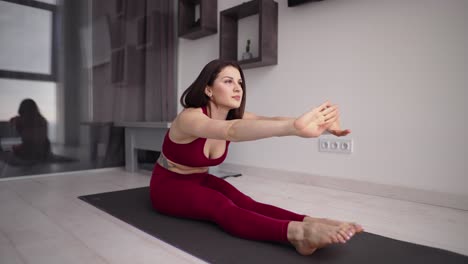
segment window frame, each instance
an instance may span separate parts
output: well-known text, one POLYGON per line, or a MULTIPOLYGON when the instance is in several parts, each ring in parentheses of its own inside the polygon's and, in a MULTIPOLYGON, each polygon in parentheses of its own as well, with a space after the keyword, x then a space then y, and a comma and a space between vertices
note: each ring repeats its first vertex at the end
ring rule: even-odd
POLYGON ((15 71, 10 70, 0 69, 0 78, 14 79, 21 80, 27 80, 46 81, 57 82, 57 68, 58 50, 57 52, 58 44, 58 29, 59 29, 57 17, 57 6, 52 4, 37 1, 33 0, 0 0, 0 1, 7 2, 30 7, 35 8, 46 10, 51 12, 52 16, 52 21, 51 28, 52 26, 51 43, 51 56, 50 60, 51 64, 51 69, 50 74, 38 73, 33 72, 15 71))

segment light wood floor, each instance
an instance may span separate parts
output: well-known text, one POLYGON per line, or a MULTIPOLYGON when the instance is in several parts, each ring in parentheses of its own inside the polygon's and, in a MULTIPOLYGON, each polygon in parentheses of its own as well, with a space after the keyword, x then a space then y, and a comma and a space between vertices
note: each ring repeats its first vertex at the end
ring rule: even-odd
MULTIPOLYGON (((134 228, 78 199, 77 196, 144 186, 148 185, 150 177, 148 173, 128 173, 120 169, 103 169, 103 170, 79 172, 51 176, 4 180, 0 182, 0 263, 153 263, 204 263, 204 262, 134 228)), ((363 225, 370 232, 402 240, 441 248, 468 255, 468 212, 464 211, 335 190, 302 185, 280 181, 254 175, 245 175, 241 177, 228 179, 233 185, 259 201, 269 203, 309 215, 355 221, 363 225)))

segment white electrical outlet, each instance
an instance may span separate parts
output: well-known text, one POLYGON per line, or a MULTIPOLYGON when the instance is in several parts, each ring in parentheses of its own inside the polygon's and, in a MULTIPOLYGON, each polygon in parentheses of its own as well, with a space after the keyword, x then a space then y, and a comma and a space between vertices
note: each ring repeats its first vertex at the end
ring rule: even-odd
POLYGON ((327 137, 322 137, 324 138, 319 138, 318 144, 319 148, 319 152, 325 152, 340 153, 349 154, 353 152, 353 143, 352 139, 342 139, 327 137))

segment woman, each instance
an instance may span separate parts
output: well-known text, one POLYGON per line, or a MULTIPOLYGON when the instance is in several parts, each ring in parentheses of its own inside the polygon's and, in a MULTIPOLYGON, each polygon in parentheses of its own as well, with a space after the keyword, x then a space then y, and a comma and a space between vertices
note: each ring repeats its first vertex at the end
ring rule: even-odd
POLYGON ((34 100, 30 99, 24 99, 20 104, 18 111, 19 115, 10 119, 10 122, 16 129, 21 138, 22 143, 18 145, 13 146, 12 150, 15 157, 27 161, 43 161, 49 158, 51 154, 50 142, 47 136, 48 132, 48 127, 46 119, 41 114, 34 100))
POLYGON ((207 173, 210 166, 218 165, 225 159, 230 142, 246 141, 278 136, 318 137, 327 130, 337 136, 347 135, 350 130, 340 130, 338 108, 327 102, 297 118, 273 118, 261 117, 245 111, 246 89, 243 72, 236 63, 218 60, 213 60, 205 66, 196 80, 182 95, 181 102, 185 109, 176 117, 165 137, 161 154, 154 169, 150 184, 151 199, 154 209, 165 214, 181 217, 213 221, 226 231, 236 236, 248 239, 269 241, 290 242, 300 254, 307 255, 311 254, 318 248, 334 243, 344 243, 357 233, 363 230, 360 225, 327 219, 320 219, 298 214, 269 205, 257 202, 242 193, 226 181, 207 173))

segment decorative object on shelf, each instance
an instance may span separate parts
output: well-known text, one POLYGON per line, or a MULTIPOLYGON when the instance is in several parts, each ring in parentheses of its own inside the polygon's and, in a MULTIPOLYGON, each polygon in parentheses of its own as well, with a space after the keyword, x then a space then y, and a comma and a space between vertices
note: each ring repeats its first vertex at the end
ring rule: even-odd
POLYGON ((253 58, 253 54, 250 51, 250 39, 248 39, 247 42, 245 51, 242 55, 242 60, 246 60, 251 59, 253 58))
POLYGON ((288 7, 291 7, 303 4, 309 2, 315 2, 324 1, 322 0, 288 0, 288 7))
POLYGON ((179 8, 178 12, 179 18, 179 31, 178 35, 183 38, 190 39, 196 39, 217 33, 217 1, 209 0, 179 0, 179 8))
POLYGON ((194 20, 192 26, 192 27, 196 28, 194 27, 200 27, 200 4, 197 4, 196 3, 194 11, 195 10, 194 20))
MULTIPOLYGON (((257 14, 259 15, 259 56, 250 58, 242 56, 242 60, 237 62, 245 69, 277 64, 278 32, 278 3, 272 0, 252 0, 222 11, 220 14, 220 58, 223 59, 236 61, 238 57, 238 21, 243 18, 257 14)), ((250 53, 249 40, 247 43, 246 52, 250 53)))

